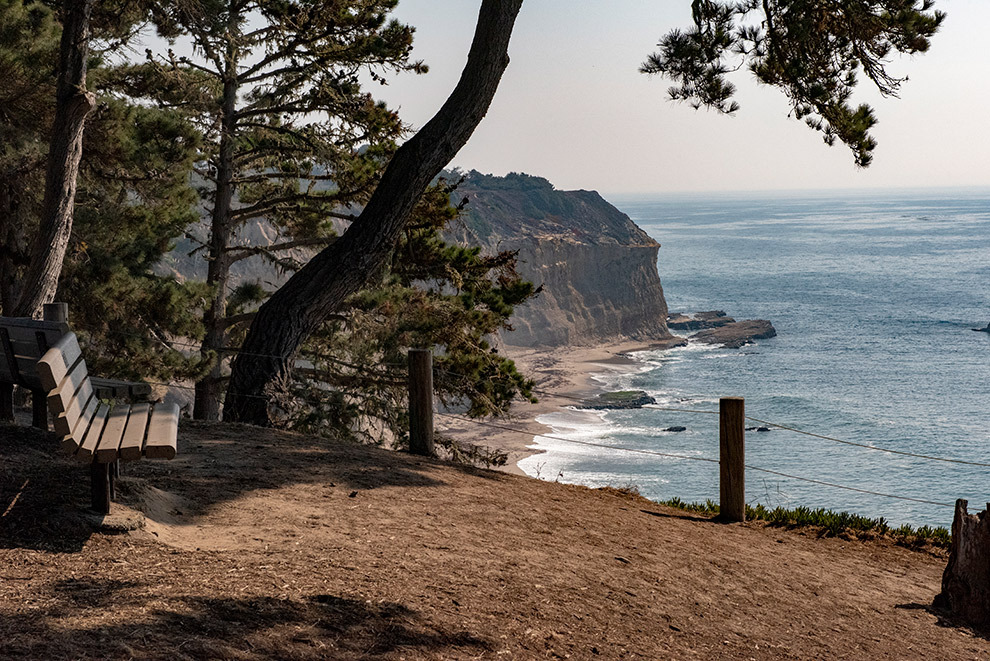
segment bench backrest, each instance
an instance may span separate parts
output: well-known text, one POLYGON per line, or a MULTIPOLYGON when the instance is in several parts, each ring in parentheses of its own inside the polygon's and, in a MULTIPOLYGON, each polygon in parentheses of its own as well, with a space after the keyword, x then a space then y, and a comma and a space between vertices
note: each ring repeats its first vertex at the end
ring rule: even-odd
POLYGON ((37 362, 37 371, 42 388, 48 392, 49 410, 53 413, 55 430, 62 438, 64 447, 68 450, 75 450, 81 443, 100 404, 92 384, 75 334, 70 332, 64 334, 37 362))
POLYGON ((54 417, 54 429, 62 438, 62 448, 83 461, 111 462, 118 459, 133 460, 142 457, 172 459, 176 454, 176 439, 179 410, 176 404, 160 404, 153 406, 149 403, 117 404, 101 401, 100 389, 90 377, 75 334, 68 332, 56 341, 38 362, 37 370, 42 386, 48 393, 48 406, 54 417))
POLYGON ((40 381, 36 365, 38 360, 69 331, 69 325, 63 322, 41 321, 28 318, 0 317, 0 382, 12 383, 36 390, 45 388, 40 381))

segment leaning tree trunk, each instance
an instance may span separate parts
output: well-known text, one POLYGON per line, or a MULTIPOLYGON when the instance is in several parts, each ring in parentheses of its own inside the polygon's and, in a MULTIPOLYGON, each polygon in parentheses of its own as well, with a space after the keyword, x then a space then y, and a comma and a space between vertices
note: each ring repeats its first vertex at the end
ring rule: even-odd
POLYGON ((49 151, 45 193, 39 232, 19 300, 13 311, 14 316, 38 316, 44 303, 53 301, 71 231, 77 177, 82 150, 82 142, 85 119, 95 105, 95 96, 85 89, 89 54, 89 20, 94 0, 66 0, 64 4, 63 29, 61 37, 58 76, 56 88, 56 108, 49 151))
POLYGON ((960 499, 956 501, 955 515, 952 526, 952 540, 949 560, 942 579, 942 592, 935 598, 935 606, 948 612, 954 618, 979 628, 990 626, 990 517, 986 511, 970 516, 967 511, 968 501, 960 499))
POLYGON ((412 210, 430 181, 445 167, 466 142, 486 114, 509 60, 507 52, 511 31, 523 0, 483 0, 471 49, 458 84, 436 115, 415 135, 397 150, 363 212, 338 241, 315 256, 258 310, 239 354, 234 358, 224 411, 224 419, 269 426, 276 421, 279 398, 286 392, 294 354, 301 343, 336 311, 348 296, 360 290, 383 267, 412 210))

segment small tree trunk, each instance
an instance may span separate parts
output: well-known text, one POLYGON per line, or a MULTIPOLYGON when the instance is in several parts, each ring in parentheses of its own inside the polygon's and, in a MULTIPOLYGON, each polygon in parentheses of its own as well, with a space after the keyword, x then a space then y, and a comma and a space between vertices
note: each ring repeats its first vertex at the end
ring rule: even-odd
POLYGON ((952 540, 949 560, 942 579, 942 591, 935 599, 935 606, 948 612, 956 619, 979 628, 990 626, 990 519, 986 510, 975 515, 969 515, 967 511, 968 501, 960 499, 956 501, 955 513, 952 528, 952 540))
POLYGON ((430 182, 465 144, 487 112, 508 62, 507 47, 522 0, 483 0, 476 30, 466 65, 459 82, 440 110, 421 130, 397 150, 363 212, 338 241, 318 254, 261 306, 252 323, 240 353, 234 358, 223 419, 269 426, 277 422, 277 413, 264 402, 277 402, 288 384, 293 356, 303 340, 338 310, 348 296, 360 290, 381 270, 418 199, 430 182))
MULTIPOLYGON (((200 420, 218 421, 220 417, 220 401, 223 390, 223 351, 226 347, 226 321, 229 279, 231 263, 228 250, 233 236, 231 213, 234 194, 234 157, 236 133, 236 105, 239 86, 237 67, 238 59, 233 36, 228 41, 223 91, 220 145, 217 157, 216 186, 211 221, 207 281, 212 288, 212 300, 204 315, 205 335, 201 350, 205 357, 215 352, 216 360, 209 374, 195 384, 195 392, 193 418, 200 420)), ((232 36, 239 30, 239 14, 231 10, 228 27, 232 36)))
POLYGON ((56 109, 48 158, 45 193, 38 238, 34 245, 32 262, 25 277, 23 289, 12 315, 38 317, 44 304, 54 299, 65 254, 70 238, 77 178, 81 154, 85 119, 95 105, 95 96, 86 90, 86 81, 89 52, 89 19, 94 0, 65 0, 63 14, 63 30, 60 43, 59 71, 56 89, 56 109))

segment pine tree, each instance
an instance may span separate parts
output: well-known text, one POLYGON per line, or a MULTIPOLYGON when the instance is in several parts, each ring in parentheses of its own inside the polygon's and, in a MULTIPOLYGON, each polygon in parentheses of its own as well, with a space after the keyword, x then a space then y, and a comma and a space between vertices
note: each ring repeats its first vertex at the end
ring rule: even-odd
POLYGON ((413 29, 387 18, 397 0, 344 1, 340 0, 267 2, 259 0, 202 0, 156 5, 155 26, 179 46, 190 45, 194 55, 148 54, 147 62, 130 67, 119 79, 132 94, 193 115, 205 138, 198 169, 200 194, 210 222, 205 236, 198 237, 208 267, 206 280, 212 293, 203 315, 205 334, 201 350, 204 360, 214 360, 210 373, 196 384, 195 418, 217 419, 224 385, 224 358, 237 324, 250 320, 250 306, 232 310, 231 301, 248 305, 264 294, 255 283, 246 283, 238 292, 232 282, 231 267, 243 259, 262 259, 289 271, 299 265, 287 251, 323 247, 334 240, 334 220, 352 220, 351 206, 366 201, 403 128, 398 116, 363 90, 359 78, 363 73, 380 80, 389 71, 426 71, 422 64, 410 60, 413 29), (276 238, 263 245, 244 245, 240 231, 246 224, 261 222, 272 229, 276 238))
POLYGON ((0 101, 0 309, 9 317, 21 292, 24 268, 30 263, 32 241, 36 232, 44 183, 44 166, 48 148, 47 141, 54 110, 55 66, 59 44, 60 28, 51 10, 41 3, 26 3, 21 0, 0 0, 0 101))
POLYGON ((877 120, 869 104, 851 105, 850 100, 862 72, 884 96, 896 96, 903 81, 887 72, 887 57, 893 52, 912 54, 926 52, 946 14, 933 10, 934 0, 848 0, 841 2, 818 0, 745 0, 737 3, 720 0, 692 0, 694 26, 687 31, 675 30, 662 37, 658 50, 640 67, 644 73, 665 75, 678 85, 669 89, 670 98, 732 114, 740 107, 731 100, 735 89, 726 76, 746 65, 759 82, 780 88, 789 99, 794 116, 821 133, 830 147, 837 139, 852 149, 858 167, 869 166, 876 143, 870 132, 877 120))
POLYGON ((259 406, 259 399, 279 400, 290 383, 295 354, 304 341, 337 313, 352 295, 367 287, 386 266, 413 211, 427 187, 466 142, 487 112, 508 62, 508 43, 523 0, 483 0, 472 45, 461 78, 443 106, 419 131, 395 151, 362 213, 339 239, 321 251, 260 307, 252 322, 241 351, 233 361, 224 414, 225 419, 267 425, 278 423, 277 406, 259 406))
MULTIPOLYGON (((135 105, 115 95, 105 57, 110 41, 120 45, 141 17, 139 11, 123 12, 100 6, 90 19, 98 38, 88 64, 88 87, 95 92, 95 106, 87 118, 76 184, 74 211, 64 259, 59 261, 58 297, 71 303, 69 319, 87 345, 87 355, 94 367, 104 374, 137 377, 187 376, 200 373, 199 359, 188 359, 171 345, 169 337, 203 335, 190 309, 202 305, 204 291, 155 274, 153 269, 188 224, 196 219, 195 196, 187 185, 200 137, 196 129, 179 115, 156 108, 135 105)), ((56 61, 59 53, 60 25, 55 14, 42 3, 5 0, 0 5, 0 60, 7 75, 0 76, 0 228, 0 289, 4 314, 11 315, 32 258, 31 246, 38 234, 45 183, 45 168, 56 105, 56 61)))
POLYGON ((39 227, 33 241, 32 254, 20 293, 12 311, 15 316, 38 316, 44 303, 53 300, 71 233, 79 164, 82 156, 82 140, 86 119, 95 105, 95 95, 86 88, 89 63, 90 19, 94 0, 67 0, 61 4, 62 34, 60 38, 54 107, 47 158, 44 196, 42 202, 39 227))

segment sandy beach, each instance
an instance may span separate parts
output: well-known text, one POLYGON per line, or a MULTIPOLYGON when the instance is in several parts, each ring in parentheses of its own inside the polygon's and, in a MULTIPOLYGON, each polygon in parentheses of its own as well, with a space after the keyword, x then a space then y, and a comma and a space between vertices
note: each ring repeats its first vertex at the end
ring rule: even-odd
POLYGON ((454 418, 438 416, 436 420, 437 431, 460 441, 489 447, 508 453, 508 460, 502 471, 524 475, 517 462, 540 451, 531 448, 534 435, 549 433, 551 429, 535 420, 541 415, 575 404, 574 398, 587 399, 603 391, 600 384, 591 377, 595 374, 610 371, 635 369, 636 362, 626 354, 637 351, 668 348, 670 344, 627 340, 588 346, 549 348, 536 348, 505 346, 502 351, 515 361, 521 371, 536 382, 535 393, 539 400, 535 405, 524 401, 514 404, 510 416, 496 421, 480 421, 506 427, 502 429, 477 422, 462 422, 454 418))

